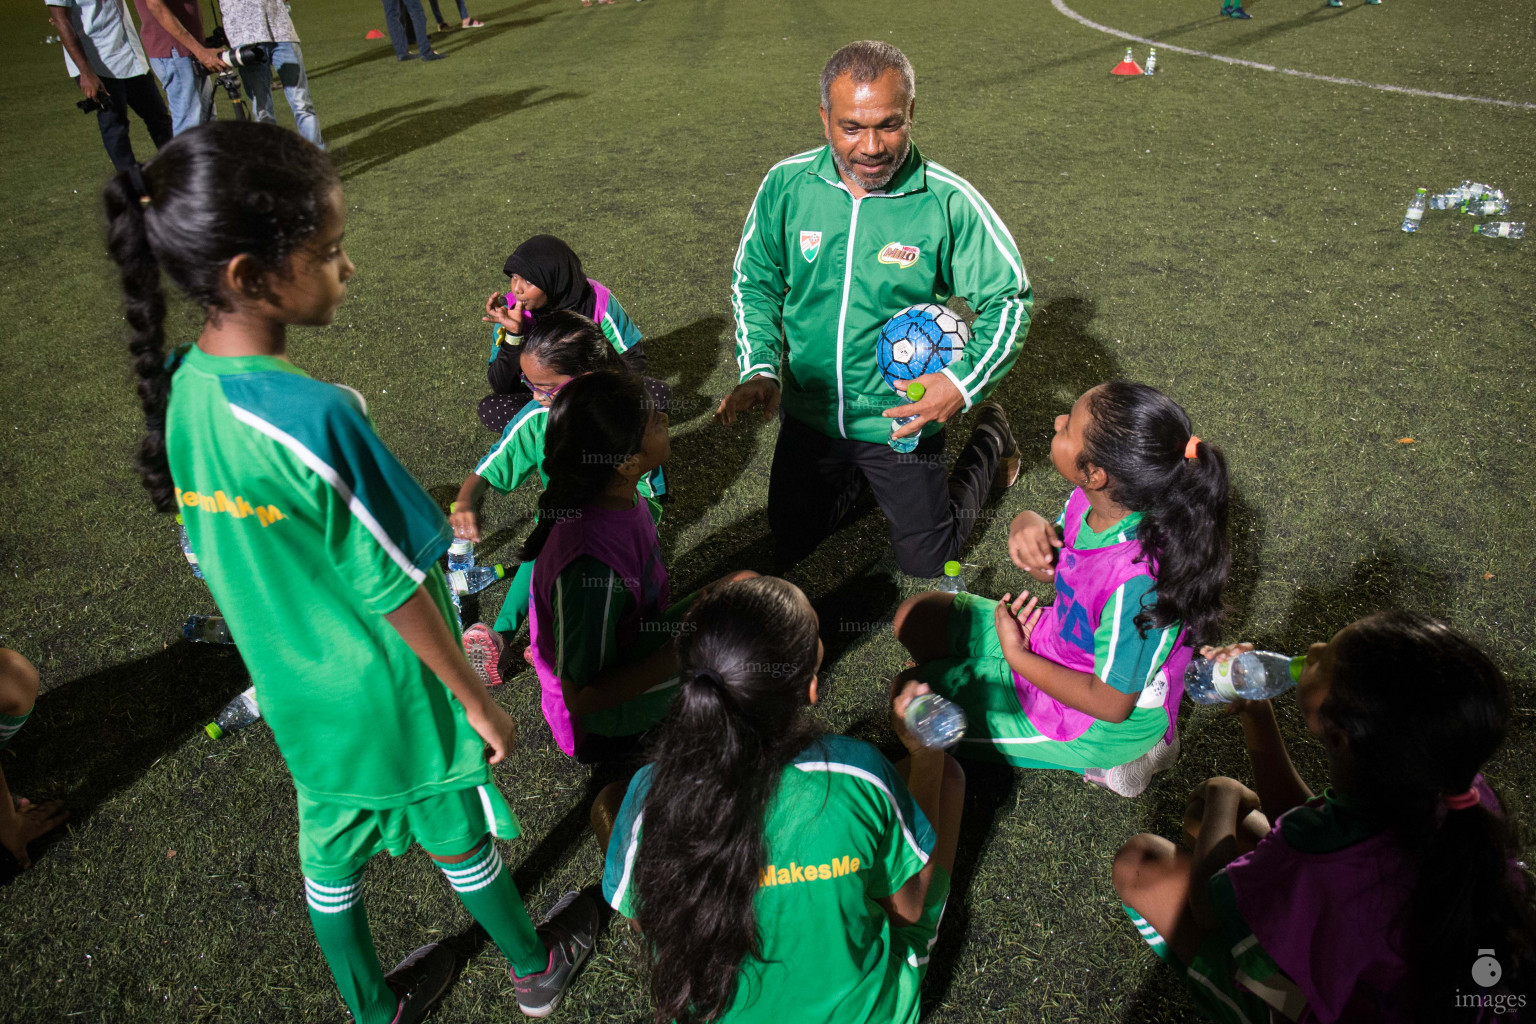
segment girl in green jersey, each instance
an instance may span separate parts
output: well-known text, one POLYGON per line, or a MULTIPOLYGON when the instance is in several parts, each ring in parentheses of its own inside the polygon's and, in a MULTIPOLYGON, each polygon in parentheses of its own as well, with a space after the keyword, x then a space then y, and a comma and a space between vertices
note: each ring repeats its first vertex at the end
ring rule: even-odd
POLYGON ((597 922, 594 902, 572 892, 536 931, 493 840, 517 835, 517 822, 489 774, 514 744, 514 722, 489 696, 462 654, 438 561, 451 535, 441 511, 379 441, 357 391, 312 380, 288 360, 286 327, 331 324, 354 268, 342 248, 346 204, 328 156, 295 134, 264 123, 221 122, 185 132, 144 165, 118 173, 105 188, 110 254, 119 269, 147 430, 137 468, 157 510, 182 510, 208 584, 240 645, 263 711, 298 789, 299 856, 313 928, 343 997, 358 1024, 405 1024, 419 1020, 453 980, 455 955, 440 943, 419 948, 385 977, 375 951, 360 894, 362 871, 373 855, 421 846, 440 865, 459 897, 510 961, 519 1005, 530 1016, 548 1015, 591 948, 597 922), (162 271, 207 312, 197 343, 166 359, 162 271))

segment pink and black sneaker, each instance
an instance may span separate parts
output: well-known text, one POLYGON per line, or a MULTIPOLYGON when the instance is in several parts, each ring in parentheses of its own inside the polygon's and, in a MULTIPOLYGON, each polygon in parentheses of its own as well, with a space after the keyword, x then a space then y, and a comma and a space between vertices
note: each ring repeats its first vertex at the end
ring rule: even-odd
POLYGON ((487 687, 496 687, 504 682, 498 668, 504 644, 500 635, 484 623, 476 623, 463 632, 463 645, 466 657, 471 666, 487 687))

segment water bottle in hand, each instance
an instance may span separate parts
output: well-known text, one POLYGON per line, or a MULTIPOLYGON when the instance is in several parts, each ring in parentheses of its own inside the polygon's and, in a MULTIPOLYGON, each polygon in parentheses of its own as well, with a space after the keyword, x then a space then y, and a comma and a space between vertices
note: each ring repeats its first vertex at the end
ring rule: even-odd
MULTIPOLYGON (((474 566, 474 541, 455 537, 448 550, 447 557, 447 566, 449 571, 469 569, 474 566)), ((451 502, 449 508, 450 515, 456 511, 456 502, 451 502)))
POLYGON ((204 731, 213 739, 219 739, 260 720, 261 715, 253 686, 232 699, 218 715, 215 721, 206 725, 204 731))
POLYGON ((944 564, 944 575, 937 587, 938 591, 948 593, 962 593, 967 591, 965 583, 960 574, 961 563, 951 559, 944 564))
POLYGON ((1417 232, 1426 207, 1427 188, 1419 188, 1411 200, 1401 227, 1403 232, 1417 232))
POLYGON ((185 527, 183 514, 178 514, 175 518, 180 546, 183 554, 190 566, 194 576, 200 580, 204 578, 197 556, 193 550, 185 527))
POLYGON ((964 735, 967 725, 966 716, 959 706, 936 694, 929 693, 916 696, 907 706, 903 716, 903 722, 908 731, 926 747, 932 749, 947 749, 957 743, 964 735))
POLYGON ((448 580, 454 591, 462 597, 478 593, 500 579, 504 578, 505 571, 502 565, 498 564, 493 566, 482 566, 453 571, 448 574, 448 580))
POLYGON ((184 639, 193 642, 224 644, 235 644, 225 620, 222 616, 194 614, 190 616, 184 624, 182 631, 184 639))
POLYGON ((1185 691, 1194 702, 1206 704, 1227 703, 1238 700, 1267 700, 1289 689, 1299 681, 1306 660, 1305 656, 1292 657, 1272 652, 1250 651, 1223 662, 1196 656, 1185 671, 1185 691))
MULTIPOLYGON (((920 432, 900 438, 893 436, 888 441, 889 446, 898 453, 910 453, 916 448, 920 440, 920 432)), ((899 404, 908 404, 919 401, 924 397, 926 388, 921 383, 912 382, 907 385, 906 394, 907 401, 899 404)), ((919 416, 915 415, 897 418, 892 421, 892 435, 898 429, 916 420, 919 416)))

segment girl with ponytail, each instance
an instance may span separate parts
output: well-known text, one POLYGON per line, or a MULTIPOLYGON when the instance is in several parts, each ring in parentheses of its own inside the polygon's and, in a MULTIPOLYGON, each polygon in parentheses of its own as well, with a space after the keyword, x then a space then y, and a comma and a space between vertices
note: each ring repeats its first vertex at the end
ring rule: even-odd
POLYGON ((524 562, 533 562, 529 655, 540 679, 543 713, 562 752, 589 760, 611 756, 666 715, 676 689, 676 625, 694 595, 673 604, 656 528, 659 513, 640 493, 642 481, 669 456, 668 420, 639 378, 623 371, 601 370, 573 378, 560 387, 549 408, 542 467, 547 483, 539 502, 539 520, 520 552, 524 562))
POLYGON ((1185 411, 1155 388, 1127 382, 1110 382, 1091 389, 1056 420, 1050 460, 1074 489, 1054 524, 1034 512, 1019 513, 1010 526, 1009 549, 1013 562, 1036 579, 1055 584, 1055 603, 1043 608, 1026 593, 991 601, 966 593, 929 592, 907 600, 898 610, 893 628, 918 665, 913 675, 965 707, 971 725, 957 752, 1027 767, 1069 769, 1123 796, 1138 796, 1154 773, 1172 764, 1178 756, 1177 714, 1191 643, 1207 638, 1221 615, 1221 593, 1229 568, 1227 467, 1220 449, 1195 437, 1185 411))
POLYGON ((312 379, 289 360, 286 328, 331 324, 354 269, 342 248, 346 204, 328 156, 298 135, 270 123, 214 123, 180 134, 144 166, 119 173, 106 187, 109 251, 119 268, 147 431, 137 466, 157 510, 181 510, 204 577, 240 646, 262 709, 298 791, 298 850, 312 926, 342 996, 358 1024, 409 1024, 420 1019, 444 992, 455 972, 455 955, 443 944, 426 945, 383 974, 359 894, 363 870, 372 856, 420 845, 442 868, 465 904, 510 961, 519 1003, 527 1013, 548 1014, 593 945, 597 907, 573 892, 536 931, 502 862, 493 837, 514 838, 517 822, 489 772, 513 747, 514 722, 491 698, 463 656, 439 559, 449 545, 449 526, 434 502, 377 438, 358 392, 312 379), (162 272, 206 312, 197 341, 166 358, 162 272))
POLYGON ((593 824, 606 855, 603 892, 617 911, 635 920, 645 936, 656 1024, 784 1024, 915 1024, 919 1016, 920 986, 948 891, 965 788, 960 766, 941 751, 924 749, 900 724, 907 702, 928 688, 910 681, 893 694, 893 725, 911 755, 893 767, 873 746, 846 736, 819 736, 806 711, 817 700, 821 651, 817 617, 803 593, 782 579, 758 577, 713 588, 687 612, 679 638, 680 689, 672 716, 657 730, 652 761, 630 781, 605 788, 592 811, 593 824))
MULTIPOLYGON (((1478 647, 1434 618, 1407 612, 1380 612, 1359 620, 1309 651, 1296 696, 1308 728, 1326 749, 1331 787, 1316 797, 1295 772, 1268 701, 1236 704, 1256 784, 1253 790, 1231 778, 1209 779, 1191 794, 1185 814, 1185 850, 1160 837, 1140 834, 1125 845, 1114 860, 1114 883, 1142 937, 1186 976, 1194 1001, 1215 1020, 1274 1020, 1446 1024, 1527 1020, 1536 991, 1536 926, 1531 887, 1517 863, 1516 829, 1481 772, 1506 735, 1511 707, 1500 671, 1478 647)), ((1241 644, 1203 654, 1225 660, 1253 647, 1241 644)))
MULTIPOLYGON (((497 443, 464 480, 449 518, 457 538, 477 543, 481 540, 480 511, 488 488, 507 495, 537 472, 542 485, 549 484, 542 466, 549 409, 560 390, 574 378, 602 369, 626 372, 628 368, 597 324, 577 312, 561 309, 542 314, 531 325, 519 349, 523 379, 533 396, 511 419, 497 443)), ((478 622, 464 631, 465 654, 488 687, 502 684, 498 665, 505 644, 515 634, 528 611, 534 562, 523 560, 511 582, 494 627, 478 622)), ((662 510, 658 503, 666 489, 660 465, 642 476, 637 490, 648 502, 658 522, 662 510)), ((663 382, 642 378, 654 403, 665 412, 670 393, 663 382)))

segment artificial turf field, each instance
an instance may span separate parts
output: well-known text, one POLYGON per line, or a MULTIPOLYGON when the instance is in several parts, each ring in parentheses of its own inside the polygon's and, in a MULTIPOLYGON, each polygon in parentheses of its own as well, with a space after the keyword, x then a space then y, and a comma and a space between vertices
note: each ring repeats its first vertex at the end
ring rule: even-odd
MULTIPOLYGON (((348 192, 348 251, 359 269, 334 327, 292 332, 291 357, 315 376, 361 389, 385 441, 444 505, 493 439, 475 420, 488 338, 477 311, 515 243, 544 230, 567 238, 645 331, 651 368, 678 396, 662 541, 679 594, 731 568, 766 566, 766 480, 776 426, 711 427, 707 413, 735 380, 728 295, 729 266, 745 211, 768 165, 819 143, 815 77, 838 44, 872 35, 902 45, 918 70, 917 146, 976 184, 1013 231, 1036 292, 1036 317, 1016 366, 998 389, 1026 453, 1024 478, 978 526, 965 560, 971 589, 993 596, 1026 583, 1005 555, 1006 520, 1023 507, 1054 513, 1068 490, 1046 461, 1051 418, 1088 386, 1118 375, 1167 389, 1231 462, 1235 491, 1228 637, 1295 652, 1369 610, 1396 605, 1435 611, 1488 646, 1516 681, 1511 739, 1488 773, 1524 822, 1536 820, 1531 503, 1536 243, 1482 241, 1460 215, 1429 213, 1416 237, 1397 230, 1408 196, 1470 178, 1502 186, 1525 221, 1535 192, 1536 110, 1425 98, 1307 80, 1160 50, 1156 78, 1109 78, 1126 44, 1066 19, 1048 2, 649 2, 582 10, 573 0, 475 1, 487 28, 437 37, 447 62, 397 65, 387 43, 362 40, 383 18, 369 0, 300 0, 294 7, 318 113, 348 192)), ((178 624, 212 600, 184 566, 169 519, 153 514, 130 467, 140 427, 97 198, 108 166, 92 119, 79 115, 40 3, 1 12, 0 302, 2 378, 0 640, 40 666, 44 695, 0 761, 16 794, 66 798, 74 817, 0 893, 0 1019, 11 1021, 337 1021, 346 1015, 310 932, 297 868, 294 793, 264 725, 216 744, 199 729, 246 681, 235 650, 182 643, 178 624)), ((1108 877, 1112 852, 1138 830, 1175 835, 1186 791, 1212 773, 1250 778, 1235 722, 1185 704, 1182 762, 1129 801, 1062 774, 972 768, 956 888, 926 982, 931 1021, 1184 1021, 1194 1017, 1175 977, 1147 951, 1121 914, 1108 877)), ((1083 17, 1165 43, 1333 76, 1509 100, 1536 101, 1528 17, 1519 4, 1486 0, 1394 0, 1330 12, 1311 0, 1253 0, 1250 23, 1215 18, 1216 0, 1069 0, 1083 17)), ((883 714, 885 683, 904 657, 887 628, 898 599, 922 586, 895 573, 880 513, 871 511, 790 574, 818 604, 828 653, 821 723, 894 748, 883 714)), ((495 772, 526 829, 504 852, 535 915, 601 871, 585 816, 596 782, 551 745, 527 674, 497 694, 521 726, 521 748, 495 772)), ((386 965, 427 939, 451 938, 470 959, 435 1021, 519 1020, 504 967, 425 856, 375 860, 364 893, 386 965)), ((636 939, 613 924, 556 1020, 643 1021, 649 1014, 636 939)), ((514 559, 535 495, 490 500, 481 558, 514 559)), ((1288 697, 1279 709, 1302 773, 1321 785, 1324 763, 1288 697)), ((178 305, 170 318, 174 341, 195 337, 196 312, 178 305)))

